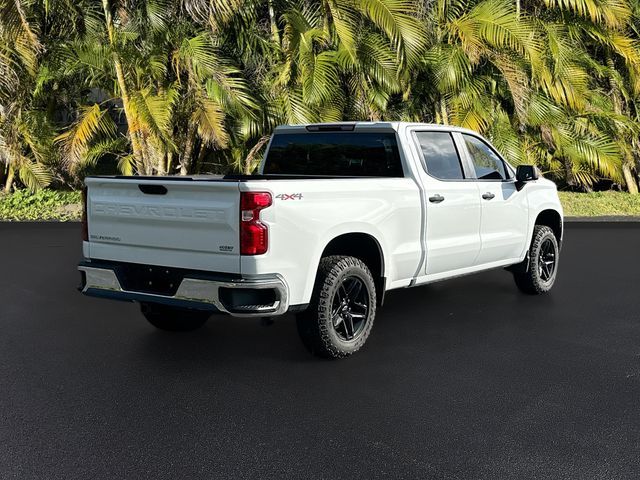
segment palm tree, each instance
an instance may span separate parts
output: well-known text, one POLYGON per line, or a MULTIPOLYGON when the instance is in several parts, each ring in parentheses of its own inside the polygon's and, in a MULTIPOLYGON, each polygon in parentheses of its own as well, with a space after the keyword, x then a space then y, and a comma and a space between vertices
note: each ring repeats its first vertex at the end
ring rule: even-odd
POLYGON ((211 33, 184 16, 176 7, 162 1, 131 3, 104 0, 100 12, 87 5, 86 32, 81 38, 70 41, 60 47, 61 55, 66 60, 61 66, 62 74, 84 75, 90 86, 106 92, 111 101, 79 109, 77 121, 59 138, 68 164, 81 165, 93 146, 114 147, 114 142, 121 146, 111 116, 106 114, 106 106, 119 106, 125 116, 131 155, 120 155, 120 168, 124 173, 165 174, 177 165, 181 174, 189 173, 195 153, 203 146, 223 148, 228 144, 227 114, 253 115, 257 105, 239 71, 221 50, 218 40, 211 33), (97 16, 103 23, 93 22, 97 16))
POLYGON ((3 190, 9 193, 17 176, 27 187, 33 190, 48 185, 51 180, 51 175, 44 164, 48 159, 48 145, 52 132, 45 116, 34 108, 39 59, 42 47, 20 0, 0 0, 0 80, 0 161, 3 165, 0 177, 5 177, 3 190))
POLYGON ((548 0, 546 7, 533 8, 531 14, 535 16, 545 36, 545 67, 537 77, 538 90, 557 105, 565 118, 548 119, 540 125, 547 129, 546 141, 539 136, 547 150, 548 163, 557 173, 561 168, 568 184, 588 187, 601 176, 625 183, 631 193, 638 193, 637 180, 633 178, 634 160, 630 146, 638 135, 638 123, 631 117, 638 88, 632 79, 638 78, 640 73, 640 53, 637 34, 629 26, 633 13, 630 3, 625 0, 606 1, 594 3, 581 0, 548 0))
MULTIPOLYGON (((637 51, 628 37, 610 22, 623 13, 618 2, 609 9, 599 10, 593 19, 578 21, 564 17, 573 7, 564 3, 544 5, 527 3, 522 5, 503 0, 455 1, 438 0, 424 14, 429 26, 428 47, 423 59, 423 69, 411 89, 415 97, 404 114, 414 119, 456 124, 484 133, 515 162, 535 163, 551 174, 566 181, 569 186, 587 188, 602 176, 622 181, 623 161, 623 143, 616 135, 621 131, 632 132, 633 122, 628 122, 606 101, 607 95, 595 79, 605 71, 594 58, 598 52, 591 45, 606 46, 630 65, 637 64, 637 51)), ((627 182, 632 192, 635 183, 627 182)))
POLYGON ((356 119, 429 121, 462 125, 484 133, 515 162, 534 163, 571 188, 587 189, 604 177, 625 184, 630 192, 637 192, 639 127, 638 95, 640 91, 639 4, 638 0, 546 0, 542 3, 505 0, 309 0, 105 0, 96 3, 88 0, 0 0, 0 159, 5 190, 16 181, 35 189, 51 181, 73 183, 104 158, 117 158, 120 171, 147 175, 209 171, 253 171, 274 124, 356 119))
POLYGON ((345 118, 380 119, 384 117, 391 98, 394 94, 408 93, 409 69, 416 66, 423 48, 425 29, 417 17, 417 7, 413 1, 403 0, 388 2, 377 0, 357 2, 335 0, 317 3, 302 2, 297 6, 291 6, 281 13, 282 41, 281 59, 273 68, 279 74, 267 83, 273 85, 274 103, 280 105, 288 122, 333 121, 345 118))

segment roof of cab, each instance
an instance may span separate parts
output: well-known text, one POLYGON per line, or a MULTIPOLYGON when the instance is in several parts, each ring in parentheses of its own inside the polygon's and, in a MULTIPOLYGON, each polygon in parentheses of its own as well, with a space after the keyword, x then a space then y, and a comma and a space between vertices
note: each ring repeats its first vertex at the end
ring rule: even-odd
POLYGON ((478 133, 464 128, 448 125, 434 124, 414 122, 379 122, 358 121, 354 122, 342 122, 284 125, 276 127, 274 133, 297 133, 332 132, 365 131, 398 131, 404 128, 411 127, 427 128, 433 130, 455 131, 472 133, 476 135, 478 133))

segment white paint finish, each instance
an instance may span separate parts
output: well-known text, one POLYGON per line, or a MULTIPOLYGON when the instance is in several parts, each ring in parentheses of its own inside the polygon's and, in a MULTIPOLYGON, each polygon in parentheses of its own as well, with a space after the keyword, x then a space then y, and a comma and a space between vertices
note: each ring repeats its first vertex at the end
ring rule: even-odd
MULTIPOLYGON (((437 128, 411 125, 407 127, 403 133, 403 141, 406 156, 411 159, 414 174, 423 187, 423 202, 426 213, 425 227, 423 233, 426 262, 420 268, 420 275, 435 274, 473 265, 480 251, 480 233, 481 205, 479 191, 475 181, 465 180, 455 181, 438 179, 428 174, 424 168, 422 156, 415 134, 419 132, 438 131, 448 131, 442 126, 437 128), (439 203, 430 202, 430 197, 439 195, 445 199, 439 203)), ((463 170, 465 165, 462 161, 463 170)))
POLYGON ((539 214, 546 210, 550 210, 558 212, 563 219, 563 209, 558 197, 556 185, 550 180, 543 178, 539 178, 538 180, 527 183, 523 190, 527 195, 529 210, 527 236, 527 243, 520 256, 524 257, 530 241, 535 222, 539 214))
POLYGON ((464 181, 458 182, 438 181, 433 179, 425 183, 426 201, 426 274, 435 274, 468 266, 474 265, 481 248, 480 230, 481 214, 481 205, 479 191, 475 182, 464 181), (440 203, 432 203, 428 199, 435 195, 441 195, 445 199, 440 203))
POLYGON ((240 260, 239 249, 239 191, 237 182, 227 182, 164 180, 152 180, 112 178, 88 178, 89 204, 88 203, 90 251, 92 258, 219 271, 224 272, 238 272, 240 260), (153 195, 141 193, 138 184, 164 185, 167 189, 166 195, 153 195))
MULTIPOLYGON (((280 274, 289 287, 290 305, 309 303, 320 257, 330 241, 343 234, 363 233, 375 238, 383 254, 387 289, 402 288, 414 283, 426 283, 521 261, 526 253, 536 217, 541 211, 549 208, 563 214, 553 182, 543 179, 528 183, 519 193, 509 182, 442 182, 428 176, 420 163, 409 132, 416 129, 468 132, 461 128, 405 123, 360 123, 355 131, 397 131, 406 178, 283 179, 236 181, 209 180, 213 177, 196 177, 192 180, 89 178, 89 233, 95 238, 83 244, 84 255, 91 258, 243 274, 280 274), (269 226, 269 251, 261 256, 239 256, 239 191, 266 191, 272 194, 275 203, 261 212, 262 221, 269 226), (169 192, 166 196, 143 195, 136 185, 146 183, 166 185, 169 192), (489 203, 482 203, 481 194, 490 189, 497 196, 489 203), (427 198, 438 193, 446 198, 441 204, 431 204, 427 198), (301 199, 277 199, 278 194, 303 194, 301 199), (232 252, 220 251, 220 247, 234 247, 232 252)), ((304 131, 304 127, 281 127, 277 130, 304 131)))
POLYGON ((348 233, 363 233, 375 238, 384 254, 385 274, 390 281, 413 277, 421 255, 420 236, 420 223, 421 209, 418 188, 412 180, 404 178, 373 178, 369 179, 319 179, 252 181, 239 184, 243 191, 269 191, 274 198, 274 205, 261 212, 261 220, 269 226, 269 251, 263 256, 241 256, 241 270, 243 274, 279 273, 286 278, 291 290, 291 304, 308 303, 322 252, 331 240, 348 233), (281 200, 275 197, 281 194, 302 193, 302 200, 281 200))
POLYGON ((482 210, 480 228, 481 250, 475 262, 478 265, 499 261, 505 258, 514 258, 519 257, 527 241, 528 225, 528 205, 527 192, 523 190, 518 191, 514 181, 497 182, 489 181, 478 181, 482 210), (483 199, 482 195, 486 193, 494 194, 494 199, 483 199))

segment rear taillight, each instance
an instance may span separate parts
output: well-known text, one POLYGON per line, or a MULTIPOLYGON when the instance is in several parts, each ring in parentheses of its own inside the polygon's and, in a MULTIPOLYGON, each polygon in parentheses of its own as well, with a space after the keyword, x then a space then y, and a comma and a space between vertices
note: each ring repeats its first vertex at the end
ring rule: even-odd
POLYGON ((82 220, 81 218, 82 237, 83 241, 89 241, 88 235, 88 231, 87 208, 87 188, 85 185, 82 189, 82 220))
POLYGON ((270 193, 266 192, 241 192, 240 245, 241 255, 258 255, 266 253, 268 246, 268 227, 260 221, 260 211, 272 205, 272 198, 270 193))

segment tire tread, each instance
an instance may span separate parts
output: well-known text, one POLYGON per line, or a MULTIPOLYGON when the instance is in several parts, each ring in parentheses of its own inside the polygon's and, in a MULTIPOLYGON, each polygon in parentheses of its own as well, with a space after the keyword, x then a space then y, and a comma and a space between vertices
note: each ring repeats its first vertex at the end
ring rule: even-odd
POLYGON ((371 272, 363 261, 355 257, 340 255, 334 255, 321 258, 318 270, 310 304, 306 311, 297 315, 298 332, 306 348, 313 354, 321 357, 337 359, 349 356, 356 352, 364 345, 372 328, 375 317, 375 284, 371 272), (366 330, 349 349, 342 348, 333 341, 329 328, 330 318, 327 323, 326 313, 331 311, 332 296, 330 291, 344 270, 353 267, 360 268, 369 283, 369 288, 373 288, 374 301, 370 305, 370 317, 365 325, 366 330))
MULTIPOLYGON (((546 285, 539 279, 537 271, 537 257, 536 252, 538 252, 541 244, 549 235, 555 239, 556 243, 556 256, 559 255, 557 240, 552 229, 545 225, 535 225, 528 257, 522 266, 523 268, 518 271, 514 271, 513 276, 517 287, 523 292, 532 295, 537 295, 545 293, 551 289, 553 282, 549 285, 546 285)), ((558 264, 556 264, 556 273, 558 264)))

